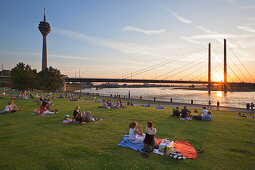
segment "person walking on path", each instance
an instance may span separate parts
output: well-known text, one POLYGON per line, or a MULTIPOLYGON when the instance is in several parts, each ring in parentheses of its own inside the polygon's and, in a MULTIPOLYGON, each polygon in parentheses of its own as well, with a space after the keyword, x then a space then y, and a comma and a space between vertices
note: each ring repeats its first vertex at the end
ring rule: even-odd
POLYGON ((254 109, 254 105, 252 101, 250 105, 251 111, 255 110, 254 109))

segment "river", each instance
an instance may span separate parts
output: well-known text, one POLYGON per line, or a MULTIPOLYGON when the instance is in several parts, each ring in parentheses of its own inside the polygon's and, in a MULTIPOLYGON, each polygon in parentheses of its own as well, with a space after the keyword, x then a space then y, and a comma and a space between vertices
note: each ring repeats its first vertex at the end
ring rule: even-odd
POLYGON ((221 91, 212 91, 210 96, 207 91, 194 90, 176 89, 172 87, 151 87, 149 88, 107 88, 101 89, 91 88, 87 88, 80 91, 90 93, 99 93, 99 95, 110 96, 112 93, 113 97, 116 94, 123 96, 124 95, 128 96, 129 90, 131 94, 131 98, 139 99, 141 95, 143 99, 153 100, 155 96, 157 101, 168 101, 172 98, 173 102, 190 103, 192 99, 195 104, 203 104, 208 105, 209 99, 212 105, 216 105, 217 101, 219 101, 221 106, 244 108, 246 107, 246 103, 250 103, 255 101, 255 92, 229 92, 225 93, 221 91))

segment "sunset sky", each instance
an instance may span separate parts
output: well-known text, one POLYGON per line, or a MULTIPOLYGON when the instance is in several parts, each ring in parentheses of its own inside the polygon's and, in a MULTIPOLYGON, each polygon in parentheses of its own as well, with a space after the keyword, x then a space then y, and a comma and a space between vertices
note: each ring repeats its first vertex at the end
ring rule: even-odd
POLYGON ((62 73, 71 77, 78 76, 80 70, 81 77, 123 78, 129 78, 132 73, 132 78, 159 79, 207 80, 207 52, 208 42, 212 43, 212 60, 213 80, 221 81, 223 74, 223 40, 227 38, 228 48, 228 76, 229 81, 238 81, 255 82, 255 0, 125 0, 72 0, 39 0, 0 0, 0 64, 6 69, 12 68, 21 61, 40 71, 41 67, 42 37, 37 27, 39 23, 43 18, 43 8, 46 8, 46 20, 50 23, 52 31, 47 37, 48 53, 48 65, 60 69, 62 73), (139 74, 138 70, 150 67, 149 71, 139 74))

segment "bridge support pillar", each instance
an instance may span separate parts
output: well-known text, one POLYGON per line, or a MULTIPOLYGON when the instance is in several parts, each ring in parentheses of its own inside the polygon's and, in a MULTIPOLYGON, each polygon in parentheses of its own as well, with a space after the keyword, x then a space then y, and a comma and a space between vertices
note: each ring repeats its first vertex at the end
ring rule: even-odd
POLYGON ((211 43, 209 43, 208 48, 208 93, 211 93, 211 43))
POLYGON ((224 92, 227 92, 227 46, 226 48, 227 44, 226 39, 224 39, 224 92))

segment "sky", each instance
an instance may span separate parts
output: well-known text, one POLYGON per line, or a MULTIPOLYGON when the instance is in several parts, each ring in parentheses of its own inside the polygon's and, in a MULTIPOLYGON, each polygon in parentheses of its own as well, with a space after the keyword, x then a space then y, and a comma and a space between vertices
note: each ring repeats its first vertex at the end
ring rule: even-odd
POLYGON ((42 36, 38 29, 39 22, 43 20, 43 8, 46 8, 46 21, 50 23, 51 31, 47 38, 48 56, 48 65, 61 70, 61 73, 73 77, 114 78, 131 78, 185 80, 207 80, 208 43, 212 44, 212 79, 217 82, 223 79, 223 41, 227 38, 228 81, 236 81, 255 82, 255 0, 125 0, 42 0, 0 0, 0 63, 4 69, 10 69, 20 62, 31 65, 35 69, 41 72, 42 48, 42 36))

